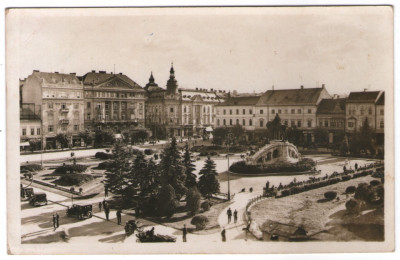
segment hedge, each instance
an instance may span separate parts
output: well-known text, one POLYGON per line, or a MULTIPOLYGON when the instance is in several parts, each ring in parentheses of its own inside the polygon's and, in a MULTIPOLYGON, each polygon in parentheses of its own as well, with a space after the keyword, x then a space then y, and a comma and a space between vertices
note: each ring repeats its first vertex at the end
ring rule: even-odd
POLYGON ((63 165, 58 167, 54 170, 53 174, 67 174, 80 173, 85 172, 88 167, 89 166, 79 164, 73 165, 67 164, 69 165, 63 165))
POLYGON ((59 185, 66 186, 78 186, 90 181, 91 181, 95 178, 93 176, 85 174, 67 174, 60 176, 60 178, 55 182, 59 185))
POLYGON ((111 159, 114 156, 111 154, 102 152, 98 152, 95 154, 95 158, 103 160, 111 159))
POLYGON ((315 162, 311 159, 305 158, 300 161, 296 163, 290 164, 292 163, 283 163, 266 165, 263 167, 252 165, 247 165, 245 161, 239 161, 232 164, 229 169, 233 172, 237 173, 248 174, 260 174, 264 173, 287 172, 305 172, 311 170, 315 166, 315 162))
POLYGON ((41 165, 37 164, 30 164, 26 165, 20 166, 20 171, 21 173, 26 172, 34 172, 42 170, 44 168, 41 165))
POLYGON ((191 224, 196 226, 196 230, 201 230, 205 229, 205 228, 209 221, 207 217, 202 215, 198 215, 198 216, 193 217, 191 221, 191 224))

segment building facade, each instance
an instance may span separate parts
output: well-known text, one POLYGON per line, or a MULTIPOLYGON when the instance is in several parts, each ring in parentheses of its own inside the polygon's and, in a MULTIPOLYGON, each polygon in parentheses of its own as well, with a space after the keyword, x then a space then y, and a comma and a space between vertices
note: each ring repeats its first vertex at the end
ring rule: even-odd
MULTIPOLYGON (((224 102, 216 105, 216 127, 231 127, 236 125, 240 125, 246 130, 254 130, 258 127, 256 117, 256 106, 261 96, 259 94, 254 96, 235 96, 237 97, 228 96, 224 102)), ((263 127, 264 125, 264 119, 261 120, 263 127)))
POLYGON ((317 108, 316 116, 317 122, 317 127, 327 131, 329 139, 329 144, 335 143, 339 142, 339 143, 343 141, 344 134, 345 132, 346 112, 345 108, 346 104, 346 98, 333 98, 331 99, 322 99, 317 108))
POLYGON ((68 74, 64 74, 56 72, 51 73, 34 70, 32 74, 27 77, 22 87, 22 102, 27 103, 34 104, 37 113, 42 120, 43 147, 50 149, 60 147, 55 137, 59 134, 64 134, 68 137, 70 146, 76 145, 80 145, 81 141, 79 137, 79 131, 83 130, 84 126, 84 119, 83 114, 84 106, 83 85, 74 73, 68 74))
POLYGON ((302 86, 298 89, 270 90, 264 93, 261 97, 256 106, 256 112, 255 117, 258 125, 266 128, 267 127, 266 123, 273 120, 277 114, 280 118, 282 123, 289 127, 295 127, 303 132, 305 140, 309 143, 314 141, 314 130, 317 126, 317 118, 316 114, 318 106, 322 99, 331 98, 331 97, 323 84, 321 88, 305 88, 302 86))
POLYGON ((35 104, 30 104, 22 103, 20 106, 20 140, 22 149, 26 149, 34 142, 38 143, 40 148, 42 144, 42 128, 40 115, 38 113, 41 109, 36 109, 35 104))
POLYGON ((160 87, 156 84, 152 72, 148 84, 144 87, 147 93, 146 112, 146 127, 152 131, 152 135, 157 138, 172 137, 172 136, 189 137, 196 135, 203 135, 211 131, 215 120, 215 105, 221 102, 221 98, 215 90, 195 89, 186 89, 178 87, 178 83, 175 77, 175 71, 172 65, 170 71, 170 76, 167 82, 165 89, 160 87))
POLYGON ((104 71, 93 71, 86 74, 81 78, 84 88, 84 107, 85 129, 89 131, 95 131, 99 130, 109 132, 113 134, 133 132, 139 130, 143 130, 145 126, 144 122, 145 116, 145 102, 146 98, 144 89, 127 76, 121 73, 117 74, 111 73, 104 71))

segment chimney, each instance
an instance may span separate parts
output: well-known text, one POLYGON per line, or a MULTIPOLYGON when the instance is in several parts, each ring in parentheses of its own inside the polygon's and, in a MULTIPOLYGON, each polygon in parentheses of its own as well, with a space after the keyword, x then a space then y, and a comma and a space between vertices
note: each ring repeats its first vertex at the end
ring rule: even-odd
POLYGON ((99 71, 99 73, 104 74, 107 72, 105 71, 99 71))
POLYGON ((56 71, 56 72, 53 73, 58 74, 60 73, 56 71))
POLYGON ((33 72, 40 72, 40 70, 33 70, 33 72))
POLYGON ((324 89, 325 88, 325 84, 322 84, 322 88, 324 89))
POLYGON ((93 70, 92 69, 92 73, 95 73, 97 71, 93 70))
POLYGON ((124 75, 121 73, 119 73, 119 75, 124 75))
POLYGON ((197 90, 198 90, 197 86, 196 89, 197 90))
POLYGON ((305 86, 301 85, 300 89, 304 89, 304 87, 305 86))
POLYGON ((76 75, 76 73, 74 72, 72 73, 69 74, 71 75, 76 75))
POLYGON ((209 89, 212 91, 210 92, 213 92, 213 88, 209 89))

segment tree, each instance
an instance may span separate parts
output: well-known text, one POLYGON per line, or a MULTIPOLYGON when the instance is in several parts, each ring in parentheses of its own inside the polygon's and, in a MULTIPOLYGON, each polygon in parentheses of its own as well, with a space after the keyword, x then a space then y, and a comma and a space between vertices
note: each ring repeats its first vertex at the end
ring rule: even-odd
POLYGON ((120 142, 116 142, 113 148, 113 158, 107 168, 105 174, 105 186, 108 190, 114 194, 121 195, 125 199, 130 199, 136 192, 134 186, 136 184, 131 182, 132 180, 129 175, 131 171, 131 162, 130 162, 132 155, 130 151, 122 144, 120 142))
POLYGON ((33 151, 41 149, 41 140, 39 139, 30 139, 29 142, 29 146, 32 153, 33 151))
POLYGON ((185 152, 183 158, 183 164, 185 171, 186 178, 185 183, 185 185, 188 189, 197 185, 196 176, 193 172, 195 171, 195 165, 193 164, 193 160, 191 159, 191 155, 188 144, 186 144, 185 148, 185 152))
POLYGON ((131 137, 132 137, 132 141, 135 143, 136 142, 143 142, 147 139, 149 134, 148 133, 147 131, 143 130, 139 130, 135 132, 134 132, 131 137))
POLYGON ((60 133, 55 136, 55 140, 60 144, 62 149, 65 148, 67 148, 69 143, 69 138, 66 134, 62 133, 60 133))
POLYGON ((218 145, 222 145, 222 144, 226 138, 226 137, 228 133, 228 129, 225 127, 217 127, 219 128, 215 128, 213 132, 213 143, 218 145))
POLYGON ((368 118, 366 117, 360 130, 359 141, 360 148, 359 146, 359 148, 365 151, 373 151, 372 138, 373 140, 373 132, 369 124, 368 118))
POLYGON ((154 195, 158 189, 158 188, 160 184, 160 173, 158 165, 154 162, 152 158, 147 162, 147 171, 149 182, 149 193, 154 195))
POLYGON ((180 198, 184 195, 186 191, 185 184, 186 177, 184 168, 180 159, 180 154, 178 150, 177 143, 175 137, 171 141, 170 145, 165 148, 162 153, 162 158, 160 162, 161 179, 164 186, 170 184, 174 189, 178 198, 180 198))
POLYGON ((215 193, 219 192, 220 188, 220 187, 219 183, 217 179, 217 175, 218 175, 215 168, 216 167, 214 161, 209 157, 208 157, 203 168, 199 171, 200 176, 198 185, 201 193, 204 196, 209 198, 213 193, 215 193))
POLYGON ((95 132, 94 143, 95 147, 100 147, 104 146, 105 143, 111 143, 114 141, 114 137, 111 133, 100 130, 98 130, 95 132))
POLYGON ((238 125, 236 125, 232 127, 230 132, 231 132, 235 141, 237 141, 243 136, 245 132, 244 128, 240 125, 236 124, 238 125))
POLYGON ((93 139, 89 131, 87 129, 86 131, 82 131, 79 133, 79 137, 84 141, 85 145, 86 148, 90 143, 91 143, 93 139))
POLYGON ((282 127, 281 120, 278 114, 276 114, 275 118, 267 123, 267 127, 269 131, 270 137, 270 139, 275 140, 281 139, 282 135, 282 127))
POLYGON ((201 194, 200 193, 196 187, 193 187, 187 192, 186 197, 186 207, 192 214, 196 214, 199 211, 200 207, 201 194))
POLYGON ((133 165, 132 169, 129 174, 129 178, 131 183, 137 188, 139 188, 141 194, 148 190, 150 183, 147 168, 147 162, 144 156, 143 152, 139 151, 136 155, 136 157, 133 163, 133 165))
POLYGON ((288 128, 287 133, 287 137, 289 142, 295 144, 293 145, 300 146, 302 143, 303 135, 301 130, 297 129, 297 127, 295 126, 291 126, 293 127, 288 128))
POLYGON ((315 136, 315 143, 321 145, 326 146, 328 144, 329 140, 329 135, 327 130, 321 127, 317 127, 315 130, 314 134, 315 136))
POLYGON ((157 202, 157 210, 159 215, 162 216, 167 216, 169 219, 174 213, 176 208, 178 207, 179 203, 178 203, 174 188, 169 184, 165 184, 161 189, 158 195, 157 202))

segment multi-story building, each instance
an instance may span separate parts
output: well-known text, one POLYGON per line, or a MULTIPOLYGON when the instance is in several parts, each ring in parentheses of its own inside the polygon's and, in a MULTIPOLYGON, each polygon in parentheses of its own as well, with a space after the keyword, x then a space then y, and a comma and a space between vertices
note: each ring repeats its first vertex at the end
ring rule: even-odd
POLYGON ((376 135, 376 144, 379 145, 383 146, 384 144, 384 132, 385 122, 384 124, 385 115, 384 110, 385 112, 384 106, 385 108, 385 93, 383 92, 376 103, 376 113, 375 111, 376 117, 376 121, 375 126, 376 124, 376 131, 375 129, 376 135))
MULTIPOLYGON (((233 97, 229 95, 225 101, 225 102, 216 105, 216 127, 229 127, 237 125, 241 125, 245 130, 254 130, 258 127, 256 117, 256 106, 261 96, 259 95, 254 95, 250 96, 237 96, 233 97)), ((258 121, 264 126, 265 121, 262 120, 258 121)))
POLYGON ((39 109, 36 110, 35 104, 28 104, 22 103, 20 107, 20 134, 21 148, 25 148, 29 146, 29 141, 35 140, 37 142, 41 145, 42 137, 42 132, 41 119, 38 113, 41 110, 39 109))
MULTIPOLYGON (((383 91, 364 91, 362 92, 351 92, 346 101, 346 129, 345 129, 347 133, 353 133, 361 128, 366 120, 367 120, 370 127, 375 131, 377 130, 377 117, 378 119, 377 112, 379 115, 381 111, 377 111, 377 105, 378 101, 383 94, 383 91)), ((382 108, 382 105, 379 105, 380 109, 382 108)), ((384 104, 384 99, 382 101, 384 104)), ((384 113, 384 111, 381 112, 384 113)))
POLYGON ((318 105, 316 114, 317 122, 317 127, 324 129, 328 132, 329 140, 329 144, 335 143, 342 142, 345 129, 346 113, 345 108, 346 102, 346 98, 333 98, 331 99, 322 99, 318 105))
POLYGON ((215 120, 215 105, 221 102, 221 97, 216 93, 218 91, 201 89, 198 88, 194 89, 178 88, 178 83, 175 77, 175 71, 172 65, 169 78, 166 85, 166 89, 159 87, 155 81, 152 73, 149 79, 149 83, 145 87, 148 97, 146 104, 146 125, 152 132, 153 136, 160 138, 167 136, 172 136, 189 137, 195 135, 203 135, 205 132, 213 130, 211 128, 215 120))
POLYGON ((56 148, 58 145, 55 139, 56 135, 60 133, 66 134, 69 138, 70 145, 80 145, 81 141, 79 137, 79 131, 83 129, 84 123, 83 112, 84 108, 83 93, 83 85, 74 73, 68 74, 64 74, 56 72, 51 73, 34 70, 32 74, 27 77, 22 87, 22 102, 34 104, 37 113, 42 120, 43 146, 49 148, 56 148))
POLYGON ((84 96, 85 102, 84 106, 85 128, 90 131, 94 131, 98 130, 107 131, 111 133, 127 133, 141 129, 144 129, 145 110, 145 90, 135 82, 127 76, 121 73, 117 74, 111 73, 104 71, 92 71, 81 77, 84 88, 84 96))
POLYGON ((256 125, 266 127, 266 123, 273 120, 278 114, 282 123, 289 127, 295 127, 303 132, 305 138, 304 140, 309 143, 314 141, 314 134, 313 132, 317 125, 316 113, 318 105, 322 99, 331 98, 331 97, 323 84, 321 88, 305 88, 302 86, 298 89, 270 90, 264 93, 261 97, 256 106, 256 112, 255 117, 258 122, 256 125))

